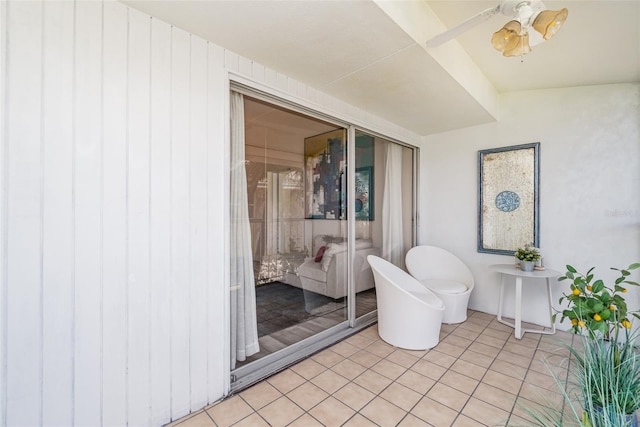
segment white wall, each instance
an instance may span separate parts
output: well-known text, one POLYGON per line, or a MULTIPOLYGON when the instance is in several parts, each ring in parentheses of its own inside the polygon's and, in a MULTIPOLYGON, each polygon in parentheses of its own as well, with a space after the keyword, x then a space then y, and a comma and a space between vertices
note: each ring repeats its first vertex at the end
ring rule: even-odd
MULTIPOLYGON (((477 253, 477 150, 536 142, 540 142, 540 241, 546 267, 564 272, 566 263, 585 271, 592 266, 597 266, 596 273, 605 278, 614 278, 608 267, 625 267, 640 260, 640 84, 621 84, 601 86, 520 92, 500 95, 500 118, 499 122, 425 137, 421 157, 420 243, 440 245, 459 255, 472 269, 477 283, 469 307, 489 313, 497 313, 499 276, 487 270, 489 264, 513 262, 511 257, 477 253)), ((527 302, 523 315, 524 320, 544 322, 546 318, 543 303, 542 282, 532 282, 530 287, 525 282, 524 297, 527 302)), ((640 290, 632 289, 627 297, 630 307, 640 308, 640 290)), ((555 304, 567 285, 553 282, 555 304)))
POLYGON ((228 290, 225 255, 228 178, 227 166, 228 72, 247 77, 264 90, 347 119, 359 125, 417 145, 418 136, 237 55, 118 3, 98 2, 5 1, 0 3, 0 82, 1 86, 0 135, 0 425, 160 425, 221 398, 228 390, 227 300, 228 290))

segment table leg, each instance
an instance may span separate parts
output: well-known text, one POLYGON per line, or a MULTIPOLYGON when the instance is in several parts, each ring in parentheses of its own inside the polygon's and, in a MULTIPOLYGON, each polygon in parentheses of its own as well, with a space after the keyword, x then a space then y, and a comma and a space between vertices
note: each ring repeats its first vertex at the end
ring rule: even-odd
POLYGON ((517 339, 521 339, 523 335, 522 326, 521 327, 522 309, 521 305, 522 295, 522 278, 516 275, 516 287, 515 322, 515 336, 517 339))
POLYGON ((555 322, 553 321, 552 304, 552 295, 550 285, 550 280, 548 277, 546 280, 547 288, 549 313, 551 326, 552 330, 551 334, 555 334, 556 330, 555 322))
POLYGON ((498 321, 502 322, 502 311, 503 303, 504 283, 504 276, 505 275, 501 274, 501 278, 499 294, 499 303, 497 317, 498 321))

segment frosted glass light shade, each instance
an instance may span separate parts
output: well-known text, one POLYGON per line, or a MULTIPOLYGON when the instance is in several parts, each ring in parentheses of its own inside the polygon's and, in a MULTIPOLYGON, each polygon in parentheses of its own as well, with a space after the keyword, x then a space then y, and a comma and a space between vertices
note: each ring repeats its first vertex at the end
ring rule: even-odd
POLYGON ((503 56, 507 57, 512 56, 522 56, 527 54, 531 52, 531 48, 529 42, 529 34, 525 32, 522 36, 513 37, 509 42, 503 52, 503 56))
POLYGON ((506 24, 498 31, 493 34, 491 41, 493 47, 502 53, 505 49, 513 40, 518 38, 520 34, 522 28, 520 22, 516 20, 512 20, 506 24))
POLYGON ((560 29, 568 17, 568 9, 564 8, 557 11, 544 10, 536 17, 532 26, 537 31, 542 34, 545 40, 552 38, 560 29))

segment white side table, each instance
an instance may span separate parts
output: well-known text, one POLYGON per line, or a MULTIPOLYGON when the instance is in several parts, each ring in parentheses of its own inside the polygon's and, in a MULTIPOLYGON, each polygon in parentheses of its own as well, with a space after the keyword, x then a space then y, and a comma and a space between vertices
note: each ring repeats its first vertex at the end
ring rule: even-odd
POLYGON ((542 270, 535 270, 532 272, 525 272, 521 270, 513 264, 497 264, 489 266, 490 270, 501 273, 501 277, 499 303, 497 318, 499 322, 509 326, 515 328, 515 337, 520 340, 526 332, 545 334, 555 334, 556 330, 552 317, 552 298, 550 284, 550 279, 558 277, 562 274, 557 271, 548 269, 542 270), (549 317, 552 330, 548 331, 535 329, 526 329, 521 326, 522 318, 522 278, 546 279, 549 317), (513 324, 502 319, 503 299, 505 276, 511 276, 515 277, 516 292, 515 299, 515 321, 513 324))

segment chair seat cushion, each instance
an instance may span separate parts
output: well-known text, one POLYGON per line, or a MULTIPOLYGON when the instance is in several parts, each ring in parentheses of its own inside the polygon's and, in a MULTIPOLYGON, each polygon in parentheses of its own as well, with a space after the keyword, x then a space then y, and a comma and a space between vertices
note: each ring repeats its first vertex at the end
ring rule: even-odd
POLYGON ((427 279, 420 282, 425 285, 425 286, 437 292, 445 294, 458 294, 466 292, 468 290, 467 286, 462 283, 453 280, 443 279, 427 279))

